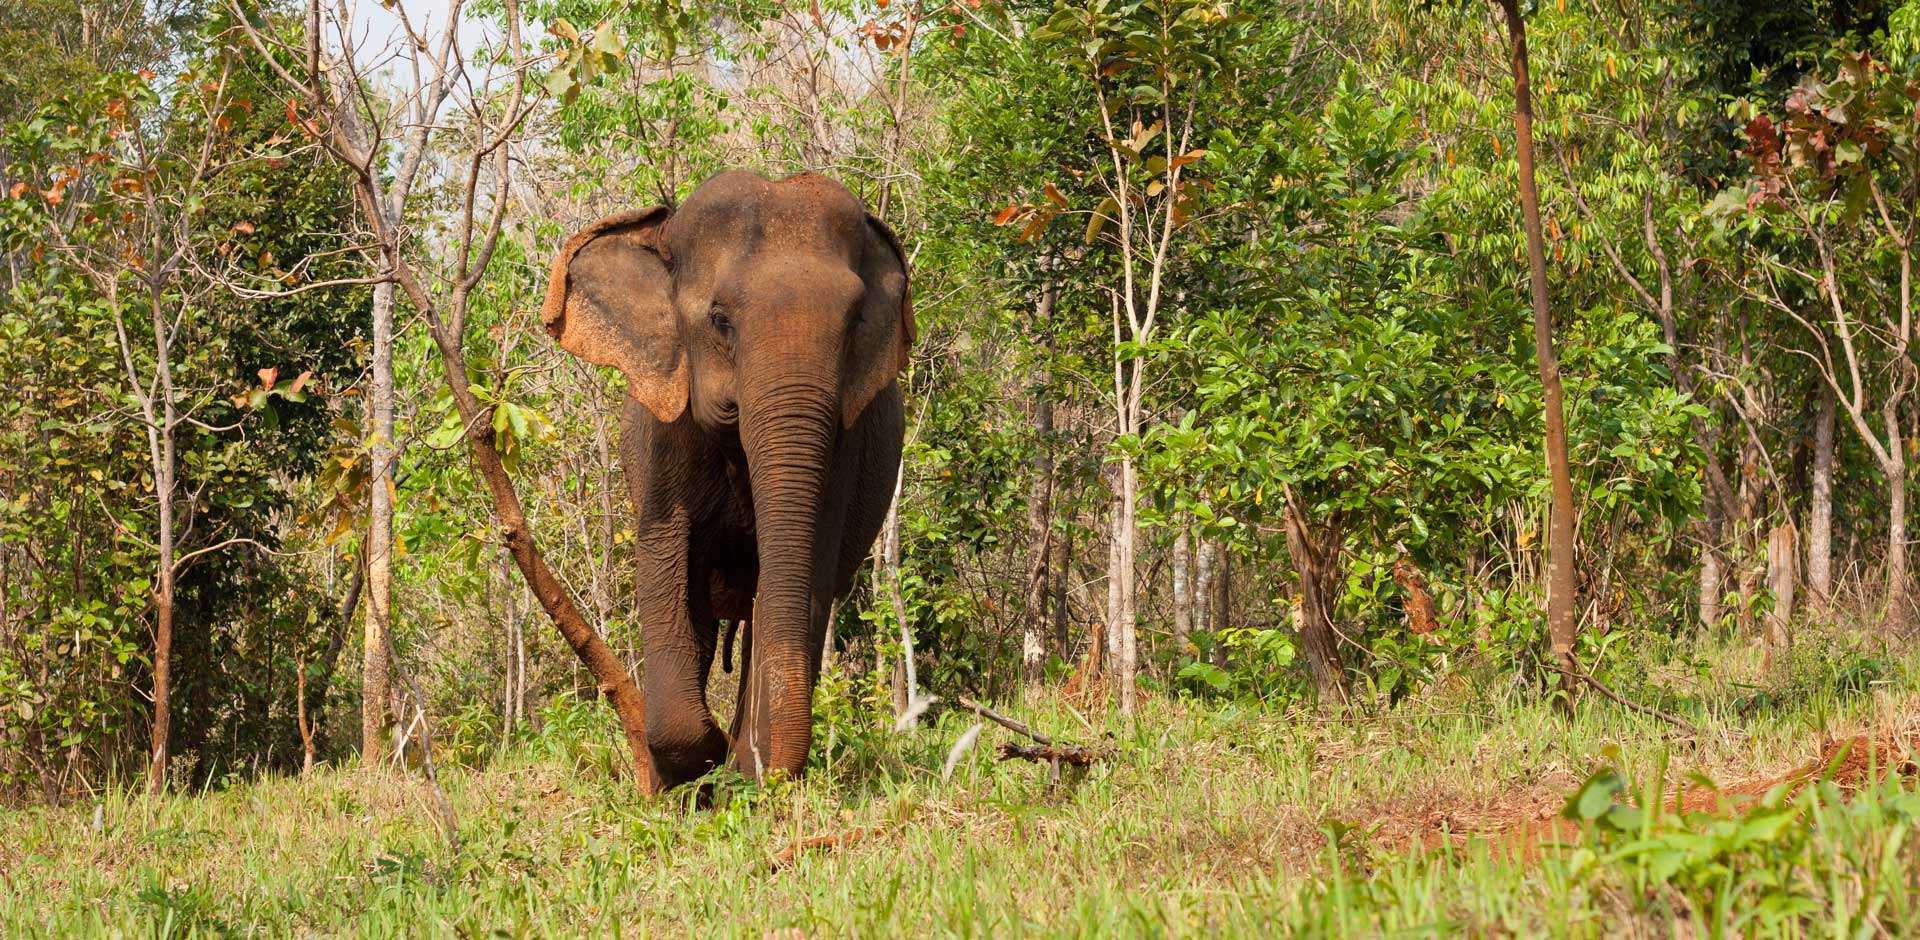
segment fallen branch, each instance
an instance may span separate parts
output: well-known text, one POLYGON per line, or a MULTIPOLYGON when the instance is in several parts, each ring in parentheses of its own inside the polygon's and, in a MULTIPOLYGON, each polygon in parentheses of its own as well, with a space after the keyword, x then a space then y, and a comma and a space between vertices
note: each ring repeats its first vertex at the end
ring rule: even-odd
POLYGON ((998 748, 999 760, 1019 759, 1039 762, 1060 763, 1084 767, 1105 757, 1102 751, 1079 745, 1027 745, 1012 743, 1002 743, 998 748))
POLYGON ((1035 745, 1004 743, 998 746, 998 760, 1022 759, 1049 764, 1048 780, 1050 785, 1060 780, 1060 769, 1063 764, 1084 768, 1106 756, 1104 751, 1077 744, 1058 744, 1052 739, 1021 722, 964 697, 957 697, 957 704, 983 718, 1034 741, 1035 745))
POLYGON ((770 859, 770 870, 776 872, 793 864, 801 854, 813 849, 846 846, 883 833, 887 827, 876 825, 849 830, 844 832, 803 838, 794 842, 770 859))
POLYGON ((1007 729, 1027 737, 1043 746, 1054 746, 1054 741, 1045 735, 1035 731, 1023 723, 1008 717, 986 706, 964 697, 959 697, 955 700, 961 707, 973 712, 980 717, 998 724, 1007 729))
POLYGON ((1701 729, 1684 719, 1651 706, 1631 701, 1618 694, 1592 675, 1577 669, 1569 669, 1559 664, 1550 663, 1549 667, 1569 678, 1583 683, 1615 703, 1632 711, 1670 723, 1696 737, 1701 736, 1701 729))

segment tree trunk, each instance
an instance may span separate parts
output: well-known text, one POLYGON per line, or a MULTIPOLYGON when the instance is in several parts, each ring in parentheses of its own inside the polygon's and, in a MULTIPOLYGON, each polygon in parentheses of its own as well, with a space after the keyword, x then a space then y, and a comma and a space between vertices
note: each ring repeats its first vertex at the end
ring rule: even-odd
POLYGON ((296 657, 296 727, 301 739, 303 759, 300 775, 305 778, 311 774, 316 762, 316 749, 313 723, 310 721, 307 703, 308 688, 305 656, 296 657))
POLYGON ((174 610, 174 580, 171 563, 171 539, 169 533, 163 536, 163 560, 159 573, 159 584, 155 592, 156 622, 153 687, 153 714, 150 737, 152 746, 147 788, 150 794, 157 794, 166 787, 169 760, 171 668, 171 652, 174 610))
POLYGON ((365 586, 365 566, 363 557, 356 560, 345 593, 335 611, 335 619, 325 650, 304 695, 303 700, 315 738, 315 752, 326 749, 325 722, 326 704, 339 659, 365 586))
POLYGON ((1052 611, 1053 641, 1057 654, 1064 663, 1071 660, 1071 623, 1069 601, 1069 580, 1073 565, 1074 532, 1071 527, 1067 527, 1056 541, 1057 549, 1056 559, 1052 568, 1052 611))
POLYGON ((133 368, 130 347, 122 330, 119 334, 135 396, 143 399, 143 412, 149 425, 148 434, 154 482, 158 526, 155 595, 156 631, 154 657, 153 715, 150 736, 151 756, 147 785, 150 795, 165 790, 170 755, 170 708, 172 677, 172 650, 177 570, 176 496, 177 448, 175 433, 179 420, 171 377, 171 332, 159 284, 150 282, 148 297, 155 356, 155 386, 150 393, 142 393, 133 368))
MULTIPOLYGON (((1032 385, 1035 393, 1033 426, 1036 442, 1029 496, 1029 537, 1033 555, 1027 575, 1025 604, 1022 619, 1022 677, 1026 684, 1035 685, 1043 678, 1046 659, 1047 604, 1049 597, 1049 563, 1053 554, 1052 509, 1054 480, 1052 448, 1053 406, 1048 389, 1051 377, 1044 363, 1034 377, 1032 385)), ((1035 311, 1035 329, 1045 329, 1056 300, 1056 286, 1049 280, 1042 287, 1035 311)))
POLYGON ((646 742, 645 702, 624 663, 585 618, 564 585, 551 570, 534 538, 522 505, 493 438, 491 415, 471 390, 461 334, 443 322, 430 296, 407 270, 400 283, 412 303, 424 313, 441 360, 444 380, 467 432, 465 436, 475 469, 488 491, 501 537, 533 595, 593 677, 598 691, 610 702, 620 721, 634 768, 638 787, 647 794, 658 791, 658 783, 646 742))
POLYGON ((1213 645, 1218 646, 1217 629, 1212 611, 1214 595, 1214 585, 1217 554, 1217 542, 1213 539, 1202 538, 1194 562, 1192 629, 1196 632, 1208 634, 1213 645))
POLYGON ((369 428, 371 468, 368 535, 366 543, 368 611, 364 621, 361 711, 361 751, 364 765, 373 766, 386 751, 385 732, 389 713, 389 647, 391 632, 391 606, 395 459, 394 416, 393 337, 394 286, 389 282, 376 285, 373 292, 372 373, 369 400, 369 428))
POLYGON ((1889 531, 1887 544, 1886 587, 1888 616, 1895 626, 1903 625, 1909 613, 1906 549, 1907 529, 1905 514, 1907 500, 1905 464, 1900 449, 1903 445, 1896 430, 1894 447, 1890 449, 1895 457, 1883 468, 1888 480, 1889 531))
POLYGON ((895 674, 894 703, 896 715, 906 714, 918 696, 914 645, 900 581, 901 548, 899 530, 899 506, 903 491, 905 471, 904 463, 897 475, 893 496, 884 527, 882 560, 888 574, 887 589, 899 627, 902 650, 899 667, 895 674))
POLYGON ((1137 677, 1138 673, 1136 556, 1138 535, 1136 514, 1137 476, 1131 457, 1123 457, 1121 464, 1122 492, 1118 575, 1121 579, 1120 612, 1115 631, 1117 693, 1122 715, 1133 715, 1137 704, 1137 677))
POLYGON ((1837 408, 1836 394, 1828 383, 1820 382, 1821 396, 1815 426, 1815 438, 1807 539, 1807 577, 1810 599, 1817 609, 1824 612, 1830 608, 1832 593, 1832 527, 1835 460, 1833 439, 1837 408))
MULTIPOLYGON (((1215 568, 1211 582, 1212 595, 1210 606, 1213 630, 1220 631, 1228 630, 1233 624, 1231 612, 1232 562, 1224 540, 1218 540, 1215 552, 1215 568)), ((1227 666, 1227 647, 1216 643, 1213 649, 1213 665, 1223 669, 1227 666)))
POLYGON ((1529 84, 1529 66, 1525 24, 1516 0, 1498 0, 1509 30, 1520 201, 1527 244, 1537 363, 1543 388, 1546 460, 1551 491, 1548 551, 1548 628, 1553 654, 1561 671, 1561 686, 1570 709, 1575 694, 1578 665, 1574 652, 1577 628, 1574 559, 1576 540, 1574 509, 1564 421, 1563 392, 1553 337, 1543 233, 1535 179, 1532 132, 1533 109, 1529 84))
POLYGON ((1794 605, 1799 541, 1797 528, 1789 521, 1773 528, 1769 536, 1767 556, 1768 586, 1773 598, 1773 606, 1768 615, 1763 640, 1766 660, 1770 663, 1775 655, 1791 646, 1790 624, 1794 605))
POLYGON ((1117 660, 1117 629, 1122 607, 1121 593, 1123 588, 1119 575, 1121 546, 1121 512, 1118 493, 1119 484, 1115 481, 1113 501, 1109 521, 1108 567, 1106 572, 1107 594, 1107 603, 1100 635, 1103 641, 1096 657, 1101 674, 1107 673, 1117 660))
POLYGON ((1301 598, 1296 618, 1302 646, 1322 704, 1346 705, 1349 699, 1346 678, 1338 647, 1338 638, 1332 620, 1332 593, 1342 536, 1338 522, 1328 523, 1317 540, 1293 497, 1289 493, 1284 519, 1289 556, 1298 574, 1301 598))
POLYGON ((1183 518, 1177 523, 1172 560, 1173 644, 1176 657, 1183 655, 1189 646, 1193 619, 1193 601, 1191 589, 1191 525, 1183 518))
POLYGON ((1723 573, 1719 555, 1714 546, 1705 544, 1700 551, 1700 567, 1698 591, 1700 618, 1703 627, 1708 630, 1717 629, 1722 616, 1723 585, 1722 580, 1723 573))

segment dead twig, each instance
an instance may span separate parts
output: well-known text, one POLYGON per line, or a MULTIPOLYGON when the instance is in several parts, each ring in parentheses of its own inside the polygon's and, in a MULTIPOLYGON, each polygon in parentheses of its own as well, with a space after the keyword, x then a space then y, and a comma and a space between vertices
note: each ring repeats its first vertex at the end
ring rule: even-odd
POLYGON ((1002 743, 997 750, 1001 761, 1017 759, 1085 767, 1104 757, 1104 751, 1080 745, 1026 745, 1014 743, 1002 743))
POLYGON ((986 706, 964 697, 957 697, 956 702, 963 708, 1018 734, 1025 736, 1043 746, 1052 746, 1055 742, 1045 735, 1016 720, 1006 716, 986 706))
POLYGON ((998 746, 998 760, 1019 759, 1045 763, 1049 766, 1048 785, 1059 783, 1062 764, 1083 768, 1107 757, 1104 750, 1076 744, 1061 744, 1021 722, 964 697, 959 697, 955 700, 961 707, 983 718, 1034 741, 1035 745, 1004 743, 998 746))
POLYGON ((792 865, 802 854, 813 849, 843 847, 883 833, 888 828, 882 824, 848 830, 843 832, 809 837, 797 840, 775 855, 770 860, 770 870, 776 872, 792 865))
POLYGON ((1689 734, 1698 737, 1702 735, 1701 729, 1684 719, 1651 706, 1629 700, 1620 695, 1593 676, 1581 670, 1568 668, 1556 663, 1548 663, 1549 667, 1567 677, 1585 684, 1613 702, 1632 711, 1652 717, 1674 725, 1689 734))

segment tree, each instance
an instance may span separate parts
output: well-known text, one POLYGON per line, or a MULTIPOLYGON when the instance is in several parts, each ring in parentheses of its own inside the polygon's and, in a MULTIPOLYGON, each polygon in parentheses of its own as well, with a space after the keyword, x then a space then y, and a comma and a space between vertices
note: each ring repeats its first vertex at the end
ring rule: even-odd
MULTIPOLYGON (((177 584, 186 568, 204 556, 238 544, 265 548, 251 538, 195 527, 211 494, 182 486, 182 437, 230 430, 202 419, 219 397, 206 353, 192 348, 210 285, 190 275, 199 255, 232 233, 208 232, 199 222, 203 207, 215 196, 228 163, 225 144, 242 105, 229 97, 227 71, 217 59, 205 72, 191 66, 164 86, 152 73, 108 76, 88 94, 32 123, 45 136, 27 172, 49 183, 44 191, 18 181, 10 191, 22 235, 80 275, 92 298, 88 314, 104 317, 111 325, 121 371, 120 395, 132 407, 146 440, 155 537, 149 542, 116 520, 119 535, 153 552, 150 586, 154 628, 147 789, 155 793, 165 786, 169 773, 177 584)), ((262 371, 262 392, 300 398, 307 375, 280 381, 274 372, 262 371)))
MULTIPOLYGON (((1117 446, 1113 466, 1107 645, 1122 713, 1134 713, 1141 656, 1138 649, 1139 443, 1152 420, 1146 401, 1152 345, 1158 338, 1169 299, 1166 283, 1179 262, 1175 238, 1199 212, 1205 183, 1187 170, 1206 155, 1195 143, 1211 115, 1199 112, 1206 78, 1220 68, 1216 55, 1248 19, 1201 0, 1157 0, 1120 7, 1101 0, 1085 7, 1062 5, 1034 36, 1072 66, 1091 94, 1102 152, 1080 177, 1097 200, 1085 228, 1085 241, 1112 249, 1118 275, 1104 287, 1111 325, 1112 406, 1117 446)), ((1070 200, 1050 181, 1043 186, 1044 201, 1007 208, 996 217, 997 224, 1020 224, 1026 238, 1070 207, 1070 200)))
MULTIPOLYGON (((494 93, 464 98, 466 120, 455 165, 464 171, 456 178, 458 214, 446 252, 424 256, 387 210, 396 204, 382 169, 391 158, 391 140, 365 125, 358 109, 373 96, 359 56, 349 8, 341 1, 324 18, 318 0, 309 0, 305 48, 291 49, 274 35, 249 22, 247 36, 296 100, 325 123, 294 111, 289 116, 347 170, 372 233, 383 279, 390 279, 427 326, 474 466, 491 498, 500 536, 534 595, 588 670, 621 719, 639 788, 649 792, 656 786, 646 745, 644 701, 625 666, 585 617, 536 544, 508 465, 528 420, 514 405, 491 396, 467 374, 466 329, 471 302, 498 250, 512 192, 509 168, 511 145, 541 100, 528 75, 535 62, 522 46, 519 3, 506 0, 502 12, 507 48, 478 55, 459 47, 462 0, 455 0, 440 31, 432 37, 419 34, 403 16, 413 84, 403 91, 412 142, 402 159, 417 165, 432 142, 454 136, 435 133, 456 87, 470 81, 494 93), (333 40, 323 72, 321 23, 325 20, 333 40), (499 73, 470 74, 467 63, 485 63, 499 73)), ((555 59, 574 73, 597 68, 618 42, 576 35, 555 59)))
POLYGON ((1522 219, 1526 234, 1530 291, 1534 317, 1535 354, 1544 394, 1545 451, 1550 490, 1547 559, 1547 620, 1552 652, 1562 676, 1562 689, 1570 710, 1580 672, 1574 649, 1578 628, 1575 591, 1575 552, 1577 539, 1561 380, 1554 342, 1544 239, 1534 167, 1533 113, 1525 21, 1516 0, 1496 0, 1507 25, 1513 86, 1515 141, 1522 219))
MULTIPOLYGON (((1711 207, 1751 253, 1753 265, 1739 283, 1751 296, 1802 327, 1813 347, 1802 352, 1815 366, 1823 386, 1822 399, 1836 403, 1886 482, 1885 606, 1896 623, 1908 615, 1907 506, 1910 399, 1920 382, 1912 348, 1915 231, 1920 227, 1920 148, 1914 144, 1920 121, 1911 103, 1920 83, 1864 53, 1840 51, 1831 79, 1808 78, 1787 97, 1779 123, 1751 104, 1746 132, 1752 175, 1746 186, 1727 190, 1711 207)), ((1815 484, 1831 490, 1830 424, 1825 465, 1815 484)), ((1824 562, 1815 557, 1817 597, 1828 590, 1824 562)), ((1816 537, 1824 540, 1827 522, 1816 520, 1816 537)))

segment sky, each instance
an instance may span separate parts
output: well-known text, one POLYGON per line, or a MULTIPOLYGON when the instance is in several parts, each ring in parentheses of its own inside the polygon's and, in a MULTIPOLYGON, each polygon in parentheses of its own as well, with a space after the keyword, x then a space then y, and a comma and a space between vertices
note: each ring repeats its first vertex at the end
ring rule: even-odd
MULTIPOLYGON (((402 32, 398 13, 383 6, 380 0, 348 0, 354 19, 354 31, 359 51, 357 58, 363 65, 370 64, 398 49, 402 32)), ((398 7, 403 7, 415 30, 430 37, 438 35, 445 25, 451 0, 393 0, 398 7)), ((485 26, 463 17, 460 37, 464 48, 475 48, 490 32, 485 26)))

